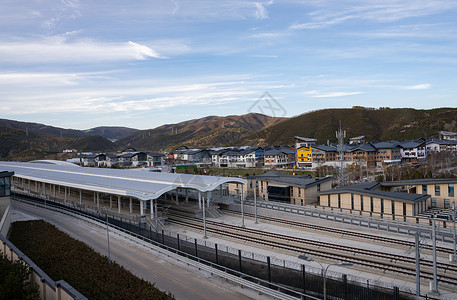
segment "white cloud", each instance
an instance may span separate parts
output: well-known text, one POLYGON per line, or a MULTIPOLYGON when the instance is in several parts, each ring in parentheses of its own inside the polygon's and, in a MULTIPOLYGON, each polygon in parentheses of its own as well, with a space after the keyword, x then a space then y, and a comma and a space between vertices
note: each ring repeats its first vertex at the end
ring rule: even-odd
POLYGON ((310 21, 298 24, 291 25, 289 29, 314 29, 325 28, 330 26, 339 24, 352 19, 362 20, 366 20, 374 22, 394 22, 408 18, 418 17, 440 13, 449 10, 457 8, 457 3, 452 0, 439 0, 421 1, 409 0, 397 1, 393 0, 389 1, 381 0, 364 0, 362 1, 357 1, 352 5, 347 5, 347 3, 339 1, 333 1, 314 3, 309 4, 318 6, 318 9, 308 14, 310 21))
POLYGON ((425 84, 420 84, 409 86, 400 87, 403 89, 410 90, 422 90, 429 89, 433 86, 432 85, 427 83, 425 84))
POLYGON ((268 13, 266 9, 263 4, 259 2, 255 2, 254 4, 256 8, 255 15, 257 19, 264 19, 268 18, 268 13))
POLYGON ((320 91, 314 90, 309 91, 305 92, 305 94, 311 96, 309 97, 318 98, 327 98, 342 97, 354 95, 363 94, 363 92, 337 92, 321 93, 320 91))
POLYGON ((42 63, 57 62, 72 63, 89 62, 94 63, 108 61, 145 60, 149 58, 162 58, 159 53, 147 46, 136 43, 131 41, 122 43, 104 43, 91 40, 81 40, 74 42, 66 42, 59 39, 46 39, 41 41, 29 42, 13 42, 0 44, 0 62, 29 63, 42 63))

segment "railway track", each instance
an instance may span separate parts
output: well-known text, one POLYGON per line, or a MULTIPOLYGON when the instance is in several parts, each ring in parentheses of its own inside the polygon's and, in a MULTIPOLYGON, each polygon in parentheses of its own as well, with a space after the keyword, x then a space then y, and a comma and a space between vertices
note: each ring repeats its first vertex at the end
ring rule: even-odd
MULTIPOLYGON (((301 254, 333 260, 343 261, 370 268, 375 268, 385 272, 389 271, 406 275, 415 276, 415 259, 410 257, 376 251, 357 248, 316 241, 308 239, 295 237, 231 225, 207 220, 207 232, 243 241, 290 251, 301 254)), ((439 282, 453 285, 457 285, 457 267, 443 263, 437 263, 439 282)), ((168 222, 199 230, 203 229, 202 221, 193 217, 174 213, 169 215, 168 222)), ((432 262, 421 259, 421 277, 425 279, 433 279, 432 262)))
MULTIPOLYGON (((364 233, 357 232, 335 228, 311 224, 309 224, 302 222, 277 218, 273 217, 257 215, 258 219, 287 225, 291 225, 299 228, 303 228, 326 232, 344 236, 348 236, 376 241, 395 245, 399 245, 414 248, 416 243, 409 241, 404 240, 364 233)), ((437 251, 448 254, 453 254, 453 250, 449 248, 437 246, 437 251)), ((220 209, 223 211, 233 214, 237 215, 241 215, 241 213, 237 211, 228 209, 220 209)), ((421 244, 422 249, 433 250, 433 248, 431 245, 421 244)), ((254 218, 256 216, 253 214, 244 212, 244 215, 248 217, 254 218)))

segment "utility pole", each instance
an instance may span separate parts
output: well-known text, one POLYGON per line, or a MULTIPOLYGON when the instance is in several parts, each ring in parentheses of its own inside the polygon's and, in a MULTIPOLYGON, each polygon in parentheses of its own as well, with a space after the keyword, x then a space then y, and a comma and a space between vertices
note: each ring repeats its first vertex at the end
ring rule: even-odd
POLYGON ((436 225, 435 220, 432 220, 432 227, 433 249, 433 282, 432 291, 439 294, 437 280, 437 267, 436 248, 436 225))
POLYGON ((419 240, 419 232, 416 232, 415 235, 415 249, 416 267, 416 295, 419 299, 420 297, 420 259, 419 240))
POLYGON ((344 139, 346 136, 346 131, 343 131, 341 127, 341 120, 340 122, 340 127, 338 131, 336 132, 336 136, 338 140, 338 144, 337 148, 338 154, 338 158, 340 163, 340 167, 338 171, 338 187, 342 187, 346 185, 345 171, 344 158, 344 139))

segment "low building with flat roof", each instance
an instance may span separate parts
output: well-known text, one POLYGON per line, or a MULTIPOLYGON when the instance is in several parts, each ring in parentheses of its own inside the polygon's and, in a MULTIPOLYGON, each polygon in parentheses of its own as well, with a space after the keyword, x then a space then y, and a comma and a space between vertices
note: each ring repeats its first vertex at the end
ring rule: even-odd
POLYGON ((381 187, 379 183, 367 183, 327 190, 319 192, 320 205, 326 207, 340 209, 355 214, 377 216, 383 218, 401 220, 406 220, 406 217, 413 217, 419 215, 427 210, 427 201, 431 195, 423 194, 415 194, 400 192, 396 192, 377 190, 381 187))
POLYGON ((387 191, 400 188, 408 192, 409 193, 421 195, 430 195, 430 199, 428 200, 427 207, 432 208, 443 208, 447 209, 450 208, 452 202, 457 202, 457 195, 455 192, 455 188, 457 185, 457 178, 431 178, 427 179, 418 179, 397 181, 381 182, 382 189, 387 191))

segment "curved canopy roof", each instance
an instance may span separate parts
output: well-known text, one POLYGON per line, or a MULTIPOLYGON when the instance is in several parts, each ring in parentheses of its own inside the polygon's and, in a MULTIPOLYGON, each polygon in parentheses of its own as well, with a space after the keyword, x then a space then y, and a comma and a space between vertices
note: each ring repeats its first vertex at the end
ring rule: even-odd
POLYGON ((81 167, 77 167, 66 165, 60 165, 41 163, 36 163, 0 162, 0 168, 9 171, 14 171, 16 177, 75 188, 92 191, 125 196, 129 196, 144 200, 156 199, 166 192, 181 188, 195 189, 201 192, 206 192, 214 190, 223 183, 234 183, 245 184, 246 180, 240 178, 197 175, 140 171, 136 170, 81 167))

